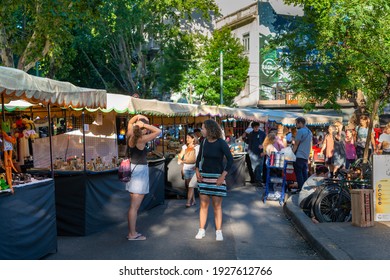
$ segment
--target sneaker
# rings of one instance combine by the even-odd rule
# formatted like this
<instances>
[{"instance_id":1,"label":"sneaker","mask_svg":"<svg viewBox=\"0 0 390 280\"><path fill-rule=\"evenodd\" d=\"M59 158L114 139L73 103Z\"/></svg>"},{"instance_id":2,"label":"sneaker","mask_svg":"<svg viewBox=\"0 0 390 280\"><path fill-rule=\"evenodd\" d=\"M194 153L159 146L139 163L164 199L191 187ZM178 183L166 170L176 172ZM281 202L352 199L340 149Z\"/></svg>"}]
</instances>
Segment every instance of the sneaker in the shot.
<instances>
[{"instance_id":1,"label":"sneaker","mask_svg":"<svg viewBox=\"0 0 390 280\"><path fill-rule=\"evenodd\" d=\"M201 239L205 237L205 230L203 229L199 229L199 230L196 236L195 235L195 239Z\"/></svg>"},{"instance_id":2,"label":"sneaker","mask_svg":"<svg viewBox=\"0 0 390 280\"><path fill-rule=\"evenodd\" d=\"M216 241L223 241L223 237L222 230L216 230Z\"/></svg>"}]
</instances>

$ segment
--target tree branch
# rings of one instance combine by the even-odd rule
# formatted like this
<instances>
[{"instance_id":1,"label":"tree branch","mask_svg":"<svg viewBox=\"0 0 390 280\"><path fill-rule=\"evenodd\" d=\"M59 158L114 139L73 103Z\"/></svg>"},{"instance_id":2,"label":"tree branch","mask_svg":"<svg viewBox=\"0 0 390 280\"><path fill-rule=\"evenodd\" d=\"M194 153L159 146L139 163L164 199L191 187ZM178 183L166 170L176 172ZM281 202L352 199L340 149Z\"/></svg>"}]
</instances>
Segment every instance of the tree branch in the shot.
<instances>
[{"instance_id":1,"label":"tree branch","mask_svg":"<svg viewBox=\"0 0 390 280\"><path fill-rule=\"evenodd\" d=\"M99 72L97 68L96 68L91 60L87 54L84 50L83 48L82 51L82 52L86 58L88 62L96 73L102 82L103 82L105 89L108 89L107 83L106 82L102 76Z\"/></svg>"}]
</instances>

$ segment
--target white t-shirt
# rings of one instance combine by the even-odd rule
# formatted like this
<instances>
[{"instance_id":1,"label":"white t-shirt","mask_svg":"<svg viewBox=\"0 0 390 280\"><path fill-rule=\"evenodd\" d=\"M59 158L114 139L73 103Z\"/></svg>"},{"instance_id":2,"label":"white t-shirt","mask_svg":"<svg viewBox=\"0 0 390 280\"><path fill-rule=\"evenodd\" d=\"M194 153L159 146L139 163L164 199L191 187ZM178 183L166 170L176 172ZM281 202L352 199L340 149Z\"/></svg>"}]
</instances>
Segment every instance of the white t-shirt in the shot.
<instances>
[{"instance_id":1,"label":"white t-shirt","mask_svg":"<svg viewBox=\"0 0 390 280\"><path fill-rule=\"evenodd\" d=\"M382 148L384 152L390 152L390 134L384 133L383 132L380 136L378 141L381 143L382 143ZM387 142L387 144L386 144L383 142ZM383 147L384 146L386 147Z\"/></svg>"},{"instance_id":2,"label":"white t-shirt","mask_svg":"<svg viewBox=\"0 0 390 280\"><path fill-rule=\"evenodd\" d=\"M298 205L300 205L302 201L306 198L311 194L315 192L316 188L322 184L323 184L325 177L321 177L316 175L317 174L313 174L306 180L302 187L301 191L299 192L298 199Z\"/></svg>"}]
</instances>

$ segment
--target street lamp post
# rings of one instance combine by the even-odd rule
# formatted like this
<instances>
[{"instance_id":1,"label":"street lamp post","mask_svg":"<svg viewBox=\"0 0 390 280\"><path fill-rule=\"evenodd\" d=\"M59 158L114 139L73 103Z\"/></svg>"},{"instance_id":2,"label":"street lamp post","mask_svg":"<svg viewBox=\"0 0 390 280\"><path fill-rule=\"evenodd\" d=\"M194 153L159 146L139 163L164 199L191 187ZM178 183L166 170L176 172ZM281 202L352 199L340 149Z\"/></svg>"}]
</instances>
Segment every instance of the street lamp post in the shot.
<instances>
[{"instance_id":1,"label":"street lamp post","mask_svg":"<svg viewBox=\"0 0 390 280\"><path fill-rule=\"evenodd\" d=\"M223 52L221 49L220 54L220 105L223 105Z\"/></svg>"}]
</instances>

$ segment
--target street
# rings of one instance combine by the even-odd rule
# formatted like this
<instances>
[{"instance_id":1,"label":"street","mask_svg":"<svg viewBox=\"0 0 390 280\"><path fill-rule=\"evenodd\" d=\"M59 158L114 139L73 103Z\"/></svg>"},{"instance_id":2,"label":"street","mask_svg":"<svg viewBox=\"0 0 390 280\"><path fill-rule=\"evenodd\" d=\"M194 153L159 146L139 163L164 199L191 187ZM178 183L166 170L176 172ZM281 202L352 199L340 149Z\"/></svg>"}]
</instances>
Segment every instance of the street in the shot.
<instances>
[{"instance_id":1,"label":"street","mask_svg":"<svg viewBox=\"0 0 390 280\"><path fill-rule=\"evenodd\" d=\"M223 226L224 242L216 242L212 209L210 205L208 224L206 228L206 237L200 241L194 238L198 228L198 205L185 209L185 199L172 199L166 200L164 205L158 206L148 211L140 213L138 221L139 226L138 231L146 235L148 239L144 241L128 241L125 237L127 233L127 222L114 226L92 235L80 237L58 237L58 252L48 256L44 259L69 260L123 260L127 259L146 260L263 260L315 260L322 259L309 246L292 225L283 212L283 208L276 201L268 201L265 205L261 200L261 192L253 186L249 185L231 190L223 203Z\"/></svg>"}]
</instances>

